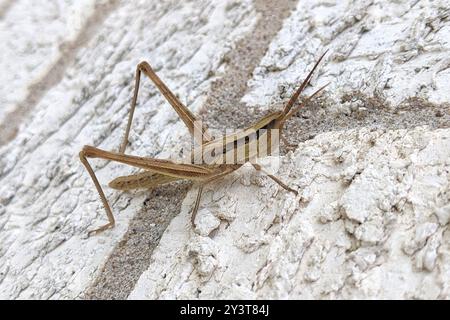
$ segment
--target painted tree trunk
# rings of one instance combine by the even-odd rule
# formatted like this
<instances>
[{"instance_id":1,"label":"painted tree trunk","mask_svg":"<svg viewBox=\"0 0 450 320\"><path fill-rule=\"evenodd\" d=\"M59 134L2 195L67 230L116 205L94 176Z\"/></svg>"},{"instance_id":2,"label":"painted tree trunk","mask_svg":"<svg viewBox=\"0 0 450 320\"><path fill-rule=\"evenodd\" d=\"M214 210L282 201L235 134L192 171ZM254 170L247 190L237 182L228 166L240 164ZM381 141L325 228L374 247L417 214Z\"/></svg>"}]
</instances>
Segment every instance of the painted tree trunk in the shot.
<instances>
[{"instance_id":1,"label":"painted tree trunk","mask_svg":"<svg viewBox=\"0 0 450 320\"><path fill-rule=\"evenodd\" d=\"M26 0L0 1L0 33L3 43L1 59L0 114L0 298L13 299L133 298L164 299L198 298L275 299L283 298L346 299L351 298L450 299L450 89L450 11L446 1L300 1L229 0L217 1L59 1L43 6ZM107 182L118 176L138 172L130 167L93 159L94 166L117 219L116 227L89 238L86 232L107 222L105 213L91 180L79 161L78 153L86 143L107 150L118 150L124 132L133 90L136 64L147 60L167 85L195 113L217 134L249 125L270 110L281 109L325 49L330 49L304 94L308 94L330 81L325 93L307 105L287 124L280 159L270 158L267 163L281 162L275 175L300 193L296 196L279 187L271 179L247 165L222 180L206 185L194 229L189 218L195 201L197 186L187 182L169 184L152 190L120 192L107 187ZM158 158L175 158L191 141L187 128L148 79L143 79L127 153Z\"/></svg>"}]
</instances>

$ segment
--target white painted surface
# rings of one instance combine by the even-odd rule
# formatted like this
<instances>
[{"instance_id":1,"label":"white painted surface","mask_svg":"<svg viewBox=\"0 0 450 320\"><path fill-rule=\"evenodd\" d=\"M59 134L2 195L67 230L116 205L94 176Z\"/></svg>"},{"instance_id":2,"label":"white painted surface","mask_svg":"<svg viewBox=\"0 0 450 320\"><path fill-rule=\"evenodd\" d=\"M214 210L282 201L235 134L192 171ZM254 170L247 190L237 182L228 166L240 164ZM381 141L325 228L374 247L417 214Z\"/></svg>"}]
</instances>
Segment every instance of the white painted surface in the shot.
<instances>
[{"instance_id":1,"label":"white painted surface","mask_svg":"<svg viewBox=\"0 0 450 320\"><path fill-rule=\"evenodd\" d=\"M223 181L207 187L198 216L199 230L191 230L189 213L195 199L195 188L187 194L181 212L171 223L155 250L148 270L141 277L129 298L449 298L450 129L412 128L403 130L362 129L324 133L300 145L296 151L284 157L279 176L300 190L297 198L246 166ZM16 139L0 148L0 298L80 298L127 229L127 223L141 209L144 193L128 194L105 190L116 212L117 228L92 238L86 238L87 231L107 221L94 187L78 160L78 152L85 143L109 150L118 150L134 83L134 69L138 61L149 60L167 84L193 111L198 111L211 85L210 72L224 69L221 59L240 37L250 30L257 17L251 1L123 1L112 7L103 23L83 30L84 23L100 14L89 0L72 5L61 1L57 17L40 15L38 9L25 10L28 1L19 0L7 12L0 23L0 35L12 44L4 51L0 64L3 73L1 120L6 111L15 109L31 85L58 59L58 44L92 36L65 65L61 80L49 87L26 118ZM312 82L315 88L329 80L330 109L344 107L339 102L342 93L358 89L369 95L381 92L394 104L415 95L434 102L449 102L449 11L446 1L299 1L297 10L288 18L249 83L250 88L243 100L263 110L279 99L280 85L292 90L325 47L332 50ZM165 157L175 153L188 142L187 131L155 89L144 79L128 151L139 155ZM34 31L28 30L25 36L6 33L7 24L21 14L27 17L38 11L38 17L29 24L46 35L40 49L14 60L15 49L33 42ZM102 182L131 171L114 164L96 161L95 167ZM72 20L80 21L81 28L73 28ZM34 71L26 76L29 65Z\"/></svg>"},{"instance_id":2,"label":"white painted surface","mask_svg":"<svg viewBox=\"0 0 450 320\"><path fill-rule=\"evenodd\" d=\"M349 298L444 298L449 299L449 235L448 231L450 135L449 129L435 130L424 128L385 131L364 129L324 133L299 146L296 152L285 157L283 179L298 187L301 195L295 199L265 178L261 178L250 168L241 170L220 185L210 189L199 218L201 233L194 233L189 226L188 211L196 197L193 190L185 201L186 206L168 228L155 252L149 269L142 276L130 298ZM359 90L370 96L382 93L394 106L407 98L416 96L435 102L449 102L449 92L446 88L450 79L448 60L450 25L446 1L299 1L298 7L272 42L269 50L249 83L250 89L243 100L248 104L264 108L279 100L280 85L293 91L325 47L331 50L306 93L330 81L328 95L329 109L345 110L339 99L344 93ZM212 237L201 236L209 233L225 213L221 224Z\"/></svg>"},{"instance_id":3,"label":"white painted surface","mask_svg":"<svg viewBox=\"0 0 450 320\"><path fill-rule=\"evenodd\" d=\"M383 94L389 102L396 104L411 96L418 96L434 102L450 102L450 90L446 90L450 79L450 58L448 54L450 49L449 1L418 1L352 0L342 1L324 0L322 1L299 1L297 9L285 22L285 26L271 44L269 51L257 69L250 83L250 89L244 100L251 105L270 105L271 100L277 99L279 85L286 85L293 89L325 49L329 49L324 65L313 79L312 84L317 87L331 81L328 91L335 93L336 99L344 92L351 90L360 90L368 95Z\"/></svg>"},{"instance_id":4,"label":"white painted surface","mask_svg":"<svg viewBox=\"0 0 450 320\"><path fill-rule=\"evenodd\" d=\"M148 60L172 89L195 111L207 90L211 79L207 77L210 70L217 70L222 56L239 36L247 30L255 20L251 3L247 1L231 4L232 0L216 3L209 1L196 2L123 1L113 10L85 47L80 48L73 61L67 65L63 78L45 94L12 142L0 149L0 298L74 298L80 296L94 278L102 264L126 230L128 221L136 213L144 198L143 194L132 196L118 193L109 188L105 191L117 214L117 227L109 232L86 239L87 231L105 223L106 216L91 182L79 161L78 154L84 144L90 144L109 150L117 150L123 134L132 93L136 65L142 60ZM188 133L169 106L150 84L144 79L131 137L133 145L127 152L150 156L160 156L163 148L167 153L176 153L182 141L189 141ZM117 175L131 172L122 166L112 164L105 167L94 161L100 180L105 183Z\"/></svg>"},{"instance_id":5,"label":"white painted surface","mask_svg":"<svg viewBox=\"0 0 450 320\"><path fill-rule=\"evenodd\" d=\"M298 147L296 152L284 158L282 178L298 188L300 195L296 198L282 190L269 179L256 173L251 167L243 168L225 181L208 189L204 199L204 214L197 219L197 223L208 223L213 215L222 221L212 237L202 236L191 230L189 211L195 199L195 190L189 194L181 214L173 219L153 255L150 267L141 277L130 298L143 299L181 299L190 298L213 299L278 299L379 298L392 299L419 298L424 299L449 298L449 236L448 229L450 174L450 129L429 131L423 127L412 130L374 131L364 129L322 134Z\"/></svg>"}]
</instances>

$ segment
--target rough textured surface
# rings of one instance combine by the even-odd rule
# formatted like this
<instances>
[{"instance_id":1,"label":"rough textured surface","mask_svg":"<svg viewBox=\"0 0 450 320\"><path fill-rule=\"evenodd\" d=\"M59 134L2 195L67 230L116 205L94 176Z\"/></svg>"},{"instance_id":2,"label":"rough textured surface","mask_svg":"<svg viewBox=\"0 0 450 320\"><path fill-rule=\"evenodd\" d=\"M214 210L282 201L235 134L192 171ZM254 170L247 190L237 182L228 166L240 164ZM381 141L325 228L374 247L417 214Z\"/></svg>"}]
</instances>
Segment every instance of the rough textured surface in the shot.
<instances>
[{"instance_id":1,"label":"rough textured surface","mask_svg":"<svg viewBox=\"0 0 450 320\"><path fill-rule=\"evenodd\" d=\"M1 60L2 73L0 83L4 84L0 96L2 107L0 111L0 144L4 144L14 138L17 133L22 122L46 93L61 81L67 68L73 61L78 51L90 40L104 20L118 4L118 0L104 0L100 1L84 0L74 2L62 0L41 4L34 1L25 0L12 2L4 1L0 11L1 17L3 7L4 16L0 23L0 38L4 44ZM39 37L35 36L36 30L40 30Z\"/></svg>"},{"instance_id":2,"label":"rough textured surface","mask_svg":"<svg viewBox=\"0 0 450 320\"><path fill-rule=\"evenodd\" d=\"M100 274L84 296L87 299L125 299L133 289L135 284L143 272L147 269L151 262L151 255L155 247L157 246L162 235L170 221L179 213L183 199L192 184L187 182L178 184L170 184L156 189L148 194L148 199L144 200L144 205L129 223L128 229L106 262Z\"/></svg>"},{"instance_id":3,"label":"rough textured surface","mask_svg":"<svg viewBox=\"0 0 450 320\"><path fill-rule=\"evenodd\" d=\"M249 82L249 91L242 100L250 106L256 106L263 110L288 98L314 62L325 49L331 50L322 66L313 78L310 87L304 92L309 93L329 82L326 95L300 113L299 117L289 124L288 131L296 133L287 139L295 145L323 132L361 127L382 128L408 128L420 125L429 125L433 127L447 127L450 120L449 90L445 90L450 80L449 40L450 36L450 11L447 1L364 1L299 1L298 6L271 44L268 52L254 72L253 78Z\"/></svg>"},{"instance_id":4,"label":"rough textured surface","mask_svg":"<svg viewBox=\"0 0 450 320\"><path fill-rule=\"evenodd\" d=\"M100 275L84 297L91 299L109 299L126 298L141 274L150 265L152 252L158 242L169 221L180 212L182 203L187 191L184 184L181 188L176 184L162 187L150 194L142 211L133 218L127 232L106 263ZM256 65L266 51L270 40L282 26L283 18L288 16L295 3L287 1L264 1L255 2L255 8L258 19L252 28L253 32L248 32L233 46L233 50L229 51L221 58L226 65L226 71L213 80L200 113L204 121L213 128L222 129L238 121L242 123L244 119L255 119L253 115L246 114L246 118L241 117L245 112L245 107L239 104L239 99L245 92L246 83ZM213 116L217 117L222 121L214 122ZM218 73L213 69L210 73ZM223 121L224 116L229 122Z\"/></svg>"},{"instance_id":5,"label":"rough textured surface","mask_svg":"<svg viewBox=\"0 0 450 320\"><path fill-rule=\"evenodd\" d=\"M437 217L448 215L449 165L449 129L450 120L446 87L449 77L446 61L449 50L447 40L449 30L448 11L443 2L409 2L393 4L382 1L351 2L301 1L273 42L250 80L248 94L241 100L249 105L246 111L233 111L240 116L235 121L226 116L222 123L246 123L248 109L256 115L288 98L317 57L327 48L332 50L312 83L316 88L330 80L330 87L322 98L309 105L287 128L289 142L298 146L286 148L296 151L285 156L280 175L302 193L297 199L279 189L272 181L257 174L250 168L242 169L225 181L212 187L202 203L196 231L189 226L189 209L195 199L195 190L187 194L186 207L170 224L153 255L151 265L141 278L129 298L448 298L448 222ZM176 252L176 258L169 258L166 252ZM219 110L217 120L226 111Z\"/></svg>"},{"instance_id":6,"label":"rough textured surface","mask_svg":"<svg viewBox=\"0 0 450 320\"><path fill-rule=\"evenodd\" d=\"M203 202L203 213L196 221L206 229L201 233L207 235L216 230L212 236L203 236L191 229L189 209L195 199L195 192L189 193L180 214L172 220L153 255L150 267L141 277L130 298L163 299L172 298L272 298L276 299L301 298L449 298L449 265L450 235L448 231L450 176L450 129L431 131L422 128L411 130L374 131L367 129L322 134L314 139L300 145L295 153L291 153L283 159L284 169L281 176L301 192L297 198L283 191L268 178L257 174L250 166L243 168L224 181L208 189ZM214 218L218 224L209 223Z\"/></svg>"},{"instance_id":7,"label":"rough textured surface","mask_svg":"<svg viewBox=\"0 0 450 320\"><path fill-rule=\"evenodd\" d=\"M24 0L12 2L0 1L0 36L8 45L0 62L3 71L0 120L0 270L0 298L316 298L450 298L450 250L449 246L450 190L449 48L450 14L446 1L264 1L93 1L59 2L43 11ZM192 230L188 216L197 191L187 183L175 184L149 191L122 193L105 188L117 217L117 228L87 239L86 231L105 222L105 215L93 186L76 157L83 144L91 144L109 150L118 150L133 87L134 68L139 61L147 59L175 93L216 130L246 125L271 108L281 107L316 59L327 47L330 51L306 93L330 81L327 91L295 117L286 128L290 145L284 147L281 168L277 175L300 192L296 198L247 166L214 185L207 185L197 219L198 229ZM186 129L148 80L144 80L128 153L160 157L177 156L182 147L190 143ZM95 160L95 168L102 183L131 171L120 165ZM21 26L40 28L46 36L35 37L33 32L18 33L17 20L28 21Z\"/></svg>"},{"instance_id":8,"label":"rough textured surface","mask_svg":"<svg viewBox=\"0 0 450 320\"><path fill-rule=\"evenodd\" d=\"M278 101L280 85L288 95L304 75L298 71L308 69L317 58L318 54L328 48L332 50L326 59L325 65L316 75L312 82L315 87L330 81L329 91L339 96L351 90L360 90L369 95L382 95L390 102L396 104L410 97L417 96L428 99L433 102L449 102L450 94L445 88L450 76L450 59L448 55L450 28L450 9L447 1L383 1L379 0L347 1L300 1L296 10L271 44L269 51L253 74L249 92L243 100L251 105L269 106L271 101Z\"/></svg>"},{"instance_id":9,"label":"rough textured surface","mask_svg":"<svg viewBox=\"0 0 450 320\"><path fill-rule=\"evenodd\" d=\"M247 1L199 2L172 2L134 1L118 3L95 31L90 41L80 48L71 61L66 62L62 79L45 93L24 122L18 135L0 150L0 229L0 298L72 298L81 296L99 273L105 260L127 230L129 220L145 206L144 201L150 193L143 191L132 195L105 190L116 212L117 227L96 237L86 238L87 231L105 222L106 217L92 184L78 159L78 152L85 143L111 150L117 150L124 128L134 82L134 71L138 62L148 60L172 89L196 112L209 88L211 71L219 68L223 55L231 49L234 42L250 28L256 19L252 4ZM127 152L150 156L176 155L182 141L190 142L186 129L148 80L143 80L144 84ZM116 176L130 172L130 168L94 160L99 179L105 183ZM102 7L98 7L94 14L102 14Z\"/></svg>"}]
</instances>

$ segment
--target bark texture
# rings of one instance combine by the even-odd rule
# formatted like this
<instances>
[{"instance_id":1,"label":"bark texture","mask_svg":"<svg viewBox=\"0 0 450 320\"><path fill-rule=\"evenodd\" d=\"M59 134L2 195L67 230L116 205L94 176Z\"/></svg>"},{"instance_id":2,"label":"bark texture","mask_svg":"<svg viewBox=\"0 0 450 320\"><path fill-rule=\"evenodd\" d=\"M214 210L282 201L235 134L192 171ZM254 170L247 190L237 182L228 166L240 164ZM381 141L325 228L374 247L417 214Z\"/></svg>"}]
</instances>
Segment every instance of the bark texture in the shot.
<instances>
[{"instance_id":1,"label":"bark texture","mask_svg":"<svg viewBox=\"0 0 450 320\"><path fill-rule=\"evenodd\" d=\"M0 36L5 44L1 54L0 130L0 298L67 298L319 298L397 298L450 299L450 90L450 12L447 1L287 1L124 1L110 0L58 1L43 6L27 0L0 1ZM190 225L190 212L198 190L189 183L176 183L153 190L122 193L104 188L117 220L117 227L88 239L87 231L107 221L95 188L78 160L78 152L86 143L108 150L118 150L125 127L134 84L134 73L137 63L146 59L183 102L215 130L235 129L249 124L270 109L280 109L324 50L330 50L305 94L330 81L323 95L308 105L287 124L286 137L291 145L283 147L278 176L300 192L296 198L247 165L218 183L206 185L195 229ZM162 158L177 157L181 149L191 143L186 128L156 89L145 78L142 83L127 153ZM102 183L136 170L94 159L94 167Z\"/></svg>"}]
</instances>

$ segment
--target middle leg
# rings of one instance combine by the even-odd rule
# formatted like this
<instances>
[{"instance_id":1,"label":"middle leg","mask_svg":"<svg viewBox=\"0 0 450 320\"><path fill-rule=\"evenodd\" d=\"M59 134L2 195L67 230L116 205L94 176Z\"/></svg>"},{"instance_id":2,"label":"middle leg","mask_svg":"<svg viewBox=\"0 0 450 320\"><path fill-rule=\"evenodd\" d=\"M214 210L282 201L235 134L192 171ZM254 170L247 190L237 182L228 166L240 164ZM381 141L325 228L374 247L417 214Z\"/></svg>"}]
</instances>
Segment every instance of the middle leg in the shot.
<instances>
[{"instance_id":1,"label":"middle leg","mask_svg":"<svg viewBox=\"0 0 450 320\"><path fill-rule=\"evenodd\" d=\"M259 164L256 164L252 163L253 167L258 171L260 171L264 173L270 178L283 188L286 190L291 192L295 194L296 195L298 195L298 192L288 186L278 178L275 176L271 174L270 174L263 169L262 168Z\"/></svg>"}]
</instances>

